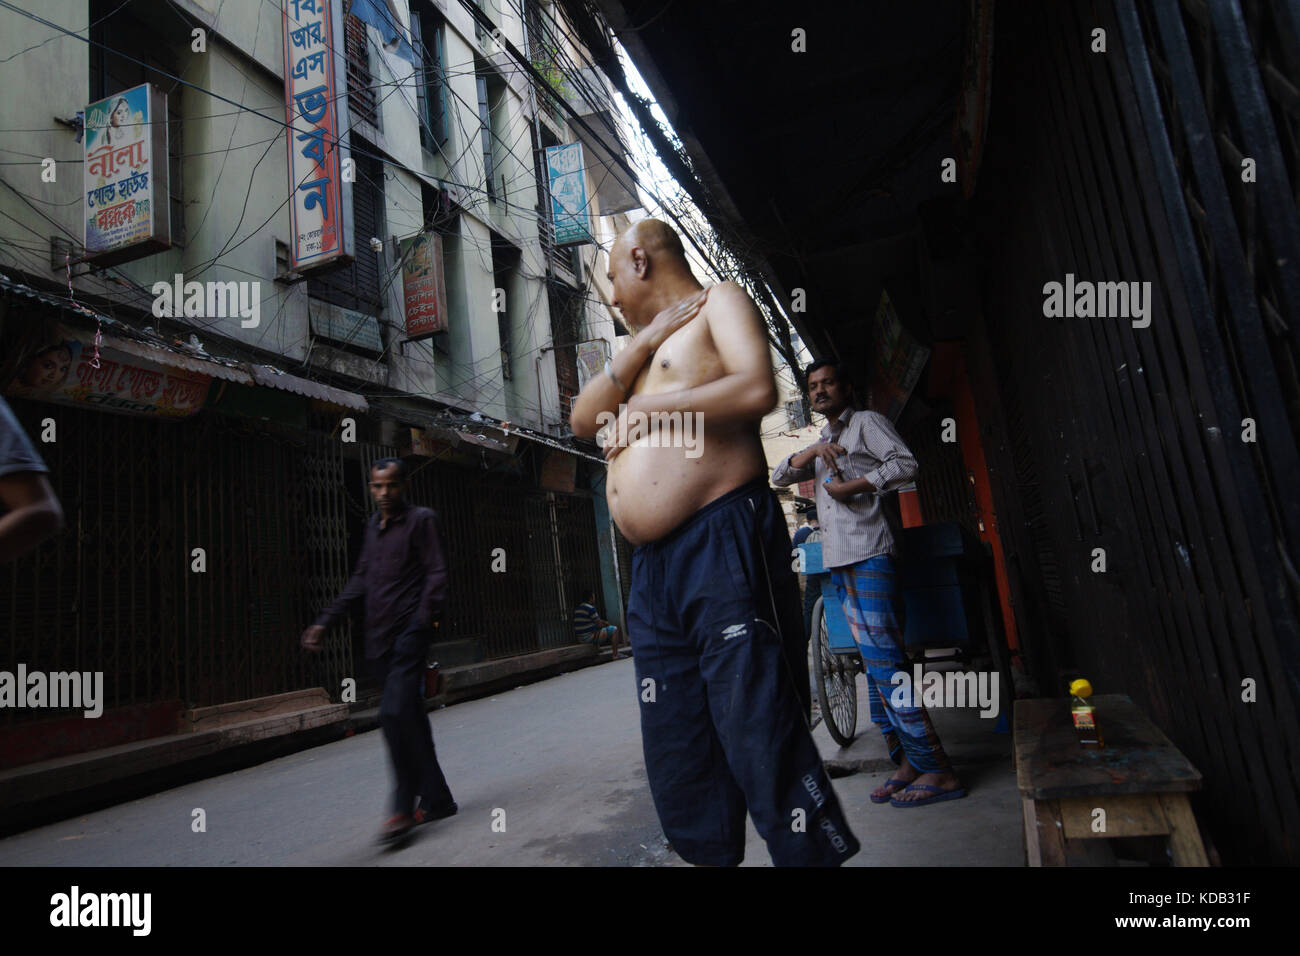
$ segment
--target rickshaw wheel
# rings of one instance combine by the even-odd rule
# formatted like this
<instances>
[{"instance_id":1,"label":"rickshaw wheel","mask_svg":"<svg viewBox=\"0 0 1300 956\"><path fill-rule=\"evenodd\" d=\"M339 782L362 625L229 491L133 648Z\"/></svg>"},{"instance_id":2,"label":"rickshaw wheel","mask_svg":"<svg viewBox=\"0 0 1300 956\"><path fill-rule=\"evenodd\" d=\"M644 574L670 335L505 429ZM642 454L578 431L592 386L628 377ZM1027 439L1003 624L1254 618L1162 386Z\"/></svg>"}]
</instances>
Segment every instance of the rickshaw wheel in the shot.
<instances>
[{"instance_id":1,"label":"rickshaw wheel","mask_svg":"<svg viewBox=\"0 0 1300 956\"><path fill-rule=\"evenodd\" d=\"M828 731L834 740L842 747L848 746L855 737L857 717L856 667L854 661L831 651L826 620L823 610L823 598L819 597L813 607L811 619L814 623L814 637L812 659L813 673L822 714Z\"/></svg>"}]
</instances>

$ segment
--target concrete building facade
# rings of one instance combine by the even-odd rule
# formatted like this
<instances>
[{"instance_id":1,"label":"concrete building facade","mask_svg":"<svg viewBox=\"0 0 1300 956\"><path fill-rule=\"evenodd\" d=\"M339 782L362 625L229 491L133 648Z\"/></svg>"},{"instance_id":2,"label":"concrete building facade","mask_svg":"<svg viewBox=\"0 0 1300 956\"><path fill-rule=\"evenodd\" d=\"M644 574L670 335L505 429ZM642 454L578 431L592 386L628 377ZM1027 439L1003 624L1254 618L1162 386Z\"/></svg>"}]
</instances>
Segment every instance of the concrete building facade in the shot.
<instances>
[{"instance_id":1,"label":"concrete building facade","mask_svg":"<svg viewBox=\"0 0 1300 956\"><path fill-rule=\"evenodd\" d=\"M54 0L28 12L0 11L0 77L7 91L0 114L0 386L32 435L51 419L64 437L41 447L78 538L65 536L18 570L0 603L15 627L4 656L55 667L95 655L113 686L109 706L134 713L114 742L182 706L211 705L320 685L338 701L340 681L360 668L349 634L340 634L319 671L295 655L296 634L346 579L369 504L363 480L369 462L384 454L406 455L413 468L412 497L439 510L456 567L447 660L511 656L573 643L571 613L577 589L598 586L607 618L622 620L617 540L599 492L604 468L595 446L574 441L566 423L573 394L616 336L596 240L608 239L640 202L622 152L617 113L599 74L576 66L583 56L550 4L525 0L345 0L336 4L335 59L346 71L346 93L337 98L355 175L343 223L355 245L351 263L306 274L291 269L290 134L286 127L286 7L327 0ZM112 264L84 249L86 108L143 82L166 94L168 191L153 198L171 221L170 247ZM403 242L422 235L439 238L446 328L430 337L407 334ZM582 142L590 241L561 247L554 240L545 148ZM237 288L245 311L160 312L159 282ZM57 384L31 371L42 354L67 354ZM202 545L210 569L178 576L182 556ZM159 398L174 378L194 394L184 410ZM302 567L270 556L297 553Z\"/></svg>"}]
</instances>

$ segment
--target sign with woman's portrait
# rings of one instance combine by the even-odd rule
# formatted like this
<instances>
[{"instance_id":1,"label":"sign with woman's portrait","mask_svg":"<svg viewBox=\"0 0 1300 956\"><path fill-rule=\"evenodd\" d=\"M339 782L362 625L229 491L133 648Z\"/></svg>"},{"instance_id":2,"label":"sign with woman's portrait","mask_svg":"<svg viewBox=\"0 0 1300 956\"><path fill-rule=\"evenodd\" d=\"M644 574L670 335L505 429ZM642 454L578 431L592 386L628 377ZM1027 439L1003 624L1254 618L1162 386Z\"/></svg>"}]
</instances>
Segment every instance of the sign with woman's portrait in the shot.
<instances>
[{"instance_id":1,"label":"sign with woman's portrait","mask_svg":"<svg viewBox=\"0 0 1300 956\"><path fill-rule=\"evenodd\" d=\"M143 84L88 105L85 111L84 162L85 248L96 261L105 264L126 261L167 248L170 243L166 96L149 84Z\"/></svg>"},{"instance_id":2,"label":"sign with woman's portrait","mask_svg":"<svg viewBox=\"0 0 1300 956\"><path fill-rule=\"evenodd\" d=\"M32 355L6 390L9 396L81 407L93 406L103 411L176 420L192 415L205 405L211 381L210 376L153 362L114 347L109 339L97 352L92 342L82 341L91 334L59 325L54 336Z\"/></svg>"}]
</instances>

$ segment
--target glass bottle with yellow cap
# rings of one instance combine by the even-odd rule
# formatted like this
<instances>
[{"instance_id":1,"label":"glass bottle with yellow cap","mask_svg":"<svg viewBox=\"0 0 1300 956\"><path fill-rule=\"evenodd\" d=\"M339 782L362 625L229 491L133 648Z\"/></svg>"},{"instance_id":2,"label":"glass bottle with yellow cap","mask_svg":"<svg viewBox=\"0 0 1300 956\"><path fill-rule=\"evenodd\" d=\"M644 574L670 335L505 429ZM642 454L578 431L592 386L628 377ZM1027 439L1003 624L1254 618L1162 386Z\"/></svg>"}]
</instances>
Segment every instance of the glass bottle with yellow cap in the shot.
<instances>
[{"instance_id":1,"label":"glass bottle with yellow cap","mask_svg":"<svg viewBox=\"0 0 1300 956\"><path fill-rule=\"evenodd\" d=\"M1105 745L1096 719L1095 708L1088 700L1093 692L1090 683L1085 679L1077 679L1070 684L1069 689L1071 696L1071 712L1075 733L1081 745L1088 748L1101 748Z\"/></svg>"}]
</instances>

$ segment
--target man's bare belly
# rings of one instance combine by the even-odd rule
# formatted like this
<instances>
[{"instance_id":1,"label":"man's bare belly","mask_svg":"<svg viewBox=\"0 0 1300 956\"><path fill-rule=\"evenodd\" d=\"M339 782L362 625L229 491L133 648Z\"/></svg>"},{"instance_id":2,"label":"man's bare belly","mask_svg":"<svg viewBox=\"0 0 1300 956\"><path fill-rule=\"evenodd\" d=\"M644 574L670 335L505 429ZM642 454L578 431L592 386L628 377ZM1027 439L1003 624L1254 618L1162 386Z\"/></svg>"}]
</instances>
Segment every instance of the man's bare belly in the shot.
<instances>
[{"instance_id":1,"label":"man's bare belly","mask_svg":"<svg viewBox=\"0 0 1300 956\"><path fill-rule=\"evenodd\" d=\"M621 451L609 466L606 494L612 518L627 540L637 545L656 541L674 530L711 501L768 471L756 423L735 423L725 426L710 426L706 416L700 429L683 421L681 432L640 438ZM703 313L667 339L633 384L633 393L655 394L701 385L720 378L724 373Z\"/></svg>"}]
</instances>

